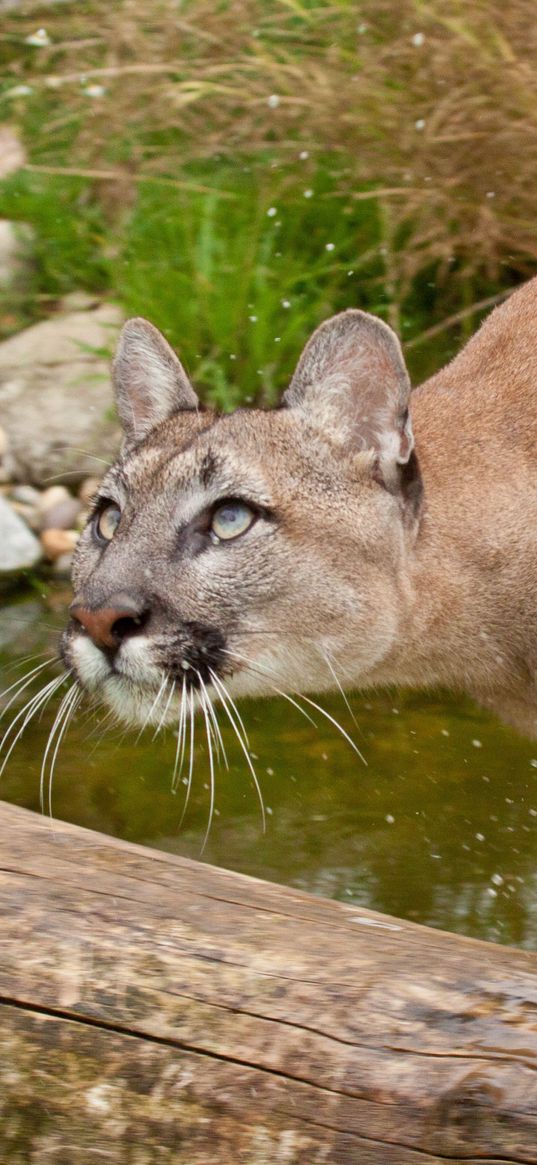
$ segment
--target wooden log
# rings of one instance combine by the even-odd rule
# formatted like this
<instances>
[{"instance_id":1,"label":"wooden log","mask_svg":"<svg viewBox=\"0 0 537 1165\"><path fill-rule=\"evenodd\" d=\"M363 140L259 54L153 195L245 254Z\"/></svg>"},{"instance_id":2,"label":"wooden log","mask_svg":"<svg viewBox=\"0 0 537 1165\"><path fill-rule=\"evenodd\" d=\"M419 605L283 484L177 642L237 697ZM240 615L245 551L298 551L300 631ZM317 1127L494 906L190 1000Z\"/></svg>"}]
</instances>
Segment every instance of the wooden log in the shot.
<instances>
[{"instance_id":1,"label":"wooden log","mask_svg":"<svg viewBox=\"0 0 537 1165\"><path fill-rule=\"evenodd\" d=\"M0 1161L14 1165L241 1165L427 1165L537 1162L537 958L534 954L467 939L140 847L0 804Z\"/></svg>"}]
</instances>

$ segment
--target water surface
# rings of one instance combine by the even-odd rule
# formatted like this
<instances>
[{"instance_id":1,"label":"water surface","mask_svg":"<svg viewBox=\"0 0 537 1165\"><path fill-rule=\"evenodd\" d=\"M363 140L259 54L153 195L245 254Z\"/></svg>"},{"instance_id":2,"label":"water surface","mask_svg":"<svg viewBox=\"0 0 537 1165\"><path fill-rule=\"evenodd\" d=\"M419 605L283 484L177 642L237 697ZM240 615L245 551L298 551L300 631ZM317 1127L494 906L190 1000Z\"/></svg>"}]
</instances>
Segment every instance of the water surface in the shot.
<instances>
[{"instance_id":1,"label":"water surface","mask_svg":"<svg viewBox=\"0 0 537 1165\"><path fill-rule=\"evenodd\" d=\"M267 828L263 834L258 799L241 750L222 720L222 730L231 768L217 770L215 816L201 860L452 931L528 947L537 946L537 743L521 738L468 701L444 694L387 693L350 696L357 726L340 696L321 700L355 740L368 763L364 766L335 728L315 714L317 729L282 700L244 701L241 707L267 811ZM105 716L81 709L68 731L58 756L52 791L53 812L58 818L199 860L209 813L209 764L200 721L193 787L182 825L185 786L170 792L176 744L172 731L155 739L148 729L141 738L104 725ZM54 588L0 607L0 661L3 689L39 660L19 661L38 652L52 653L65 618L68 590ZM1 778L1 798L38 811L41 758L60 698L24 732ZM5 718L17 711L38 685L29 687Z\"/></svg>"}]
</instances>

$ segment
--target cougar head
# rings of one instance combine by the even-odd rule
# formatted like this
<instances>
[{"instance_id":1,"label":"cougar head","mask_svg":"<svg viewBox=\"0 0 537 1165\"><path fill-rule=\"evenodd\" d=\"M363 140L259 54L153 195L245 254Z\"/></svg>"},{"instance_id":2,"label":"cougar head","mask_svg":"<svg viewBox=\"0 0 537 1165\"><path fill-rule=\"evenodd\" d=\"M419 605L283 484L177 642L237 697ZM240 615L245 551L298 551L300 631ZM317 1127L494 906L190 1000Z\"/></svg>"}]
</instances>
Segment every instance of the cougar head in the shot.
<instances>
[{"instance_id":1,"label":"cougar head","mask_svg":"<svg viewBox=\"0 0 537 1165\"><path fill-rule=\"evenodd\" d=\"M73 574L75 596L61 646L64 661L83 687L101 699L128 723L177 718L177 701L206 687L212 697L252 695L366 685L395 642L405 600L406 562L417 524L421 489L409 414L410 386L397 337L382 321L352 309L328 320L311 336L279 408L238 410L226 416L201 406L179 360L160 333L144 319L131 319L123 328L114 367L116 401L125 436L121 455L105 476L75 555Z\"/></svg>"}]
</instances>

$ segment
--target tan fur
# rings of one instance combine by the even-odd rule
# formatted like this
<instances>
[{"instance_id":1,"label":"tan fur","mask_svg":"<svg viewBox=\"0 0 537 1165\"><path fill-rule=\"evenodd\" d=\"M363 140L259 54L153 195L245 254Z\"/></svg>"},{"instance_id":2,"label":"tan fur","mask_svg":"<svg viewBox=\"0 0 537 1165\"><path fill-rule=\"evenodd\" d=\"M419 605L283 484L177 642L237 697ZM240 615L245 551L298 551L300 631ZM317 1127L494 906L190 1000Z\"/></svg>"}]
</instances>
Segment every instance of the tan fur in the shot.
<instances>
[{"instance_id":1,"label":"tan fur","mask_svg":"<svg viewBox=\"0 0 537 1165\"><path fill-rule=\"evenodd\" d=\"M161 405L147 397L139 406L126 379L116 385L123 417L139 407L145 433L153 409L155 426L140 444L133 444L134 419L123 458L104 481L103 494L120 503L123 517L114 539L103 551L88 530L83 537L74 572L77 601L93 611L110 607L116 592L137 597L149 614L144 633L120 643L113 671L80 626L70 625L63 644L66 661L86 686L96 691L126 718L144 719L161 677L175 676L183 653L189 661L210 629L224 645L214 665L233 695L319 690L339 682L350 688L394 683L419 687L440 684L465 690L526 733L537 734L537 282L533 280L498 308L455 361L411 395L410 410L423 486L422 505L408 407L408 388L397 342L386 326L360 313L345 313L322 327L310 342L279 411L240 410L228 417L194 411L182 368L177 374L181 399L163 421ZM201 516L225 497L243 497L260 509L257 522L235 544L214 547L195 532ZM128 368L152 339L135 321L136 345L122 344L122 368ZM138 367L135 393L146 390ZM166 377L170 378L169 353L166 349Z\"/></svg>"}]
</instances>

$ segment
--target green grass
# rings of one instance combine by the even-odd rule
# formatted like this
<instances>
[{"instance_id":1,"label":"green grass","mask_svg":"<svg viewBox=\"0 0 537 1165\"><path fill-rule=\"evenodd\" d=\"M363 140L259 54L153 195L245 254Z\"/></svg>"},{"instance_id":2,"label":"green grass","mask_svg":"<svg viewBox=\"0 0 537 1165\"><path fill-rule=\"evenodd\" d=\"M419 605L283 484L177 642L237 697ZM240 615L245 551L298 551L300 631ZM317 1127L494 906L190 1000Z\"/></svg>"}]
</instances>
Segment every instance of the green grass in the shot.
<instances>
[{"instance_id":1,"label":"green grass","mask_svg":"<svg viewBox=\"0 0 537 1165\"><path fill-rule=\"evenodd\" d=\"M81 179L25 174L11 178L0 193L1 213L32 225L31 264L26 276L26 296L45 311L51 300L76 288L105 293L121 302L128 314L143 314L157 324L179 351L190 372L213 402L228 409L246 397L273 402L310 331L332 311L356 304L382 313L386 306L378 213L375 200L344 204L328 171L320 171L311 187L290 174L274 174L269 178L244 167L238 173L228 167L210 175L205 171L192 186L207 185L207 191L191 193L150 183L141 187L133 206L111 225Z\"/></svg>"}]
</instances>

